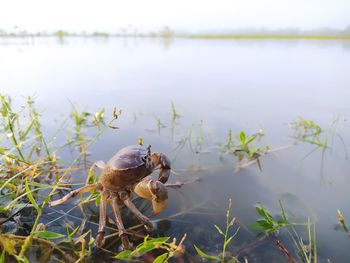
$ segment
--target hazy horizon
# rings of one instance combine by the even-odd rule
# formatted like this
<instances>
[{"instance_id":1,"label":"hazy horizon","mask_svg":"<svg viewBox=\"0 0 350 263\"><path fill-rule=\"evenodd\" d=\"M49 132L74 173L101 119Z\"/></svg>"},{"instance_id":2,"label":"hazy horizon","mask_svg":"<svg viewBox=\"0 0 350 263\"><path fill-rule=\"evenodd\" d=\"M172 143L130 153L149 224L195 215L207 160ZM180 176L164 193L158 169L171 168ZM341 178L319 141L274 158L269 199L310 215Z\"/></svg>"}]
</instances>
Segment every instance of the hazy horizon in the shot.
<instances>
[{"instance_id":1,"label":"hazy horizon","mask_svg":"<svg viewBox=\"0 0 350 263\"><path fill-rule=\"evenodd\" d=\"M144 2L133 0L125 2L108 0L98 1L91 0L87 1L78 0L74 1L46 1L42 0L26 1L15 0L2 3L1 7L0 24L2 30L14 32L24 30L32 32L63 30L73 32L86 32L101 31L111 33L120 32L121 30L147 32L158 30L166 26L177 32L188 32L195 33L207 31L222 31L246 29L259 29L264 28L271 30L297 28L303 31L330 28L337 30L343 30L350 26L350 17L347 12L350 8L350 2L345 0L287 0L283 1L273 0L262 1L258 0L243 1L239 0L198 1L196 0L188 2L183 0L172 2L161 0L156 0Z\"/></svg>"}]
</instances>

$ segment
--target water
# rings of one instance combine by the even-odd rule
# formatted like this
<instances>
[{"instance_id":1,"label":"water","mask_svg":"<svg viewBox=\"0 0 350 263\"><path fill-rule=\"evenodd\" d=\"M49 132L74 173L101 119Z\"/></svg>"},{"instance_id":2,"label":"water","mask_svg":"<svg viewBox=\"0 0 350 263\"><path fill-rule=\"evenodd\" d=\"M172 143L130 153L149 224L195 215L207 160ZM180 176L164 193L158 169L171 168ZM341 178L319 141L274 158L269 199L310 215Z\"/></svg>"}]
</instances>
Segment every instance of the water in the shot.
<instances>
[{"instance_id":1,"label":"water","mask_svg":"<svg viewBox=\"0 0 350 263\"><path fill-rule=\"evenodd\" d=\"M194 256L193 243L209 254L219 254L222 240L214 228L214 224L224 227L228 199L232 198L234 214L242 226L228 250L234 253L245 247L241 254L247 256L250 262L281 262L286 260L274 244L274 238L267 239L253 247L257 233L248 228L259 217L254 206L260 202L274 215L279 213L279 199L294 220L306 221L308 217L315 221L319 261L346 262L350 260L349 238L344 231L335 229L337 222L337 209L341 209L349 223L350 214L348 189L350 164L346 157L349 150L350 41L284 40L211 40L177 39L171 40L66 38L61 40L54 38L36 38L32 39L1 39L0 44L0 85L2 93L10 95L19 103L22 96L36 94L36 106L43 111L42 122L50 136L71 109L70 101L80 109L95 111L102 109L111 110L114 105L124 110L117 124L120 130L109 130L90 149L89 163L101 159L106 161L122 146L137 143L138 136L142 136L145 144L151 144L153 150L165 153L172 161L171 182L200 178L200 182L190 183L178 189L169 188L169 208L154 219L164 219L158 222L158 230L152 234L180 237L187 232L186 249ZM262 128L265 133L258 145L268 145L272 148L288 145L293 141L293 132L288 124L302 116L313 120L325 129L329 128L333 120L338 117L335 134L323 156L320 149L304 158L315 147L301 141L297 145L266 155L261 160L262 172L255 164L235 173L237 163L235 156L220 153L219 144L225 142L230 128L235 132L243 130L250 135ZM64 221L80 226L81 210L77 207L65 217L50 224L53 230L61 232ZM95 236L98 222L98 210L92 203L86 211L88 220L86 228L92 228ZM277 237L295 257L295 250L286 231L281 231ZM72 174L72 182L84 182L86 174L82 171ZM171 102L181 116L172 124ZM48 210L44 220L50 222L59 215ZM65 204L58 209L67 212L76 201ZM130 227L138 222L128 215L125 224ZM298 228L299 234L307 241L306 228ZM157 117L166 126L157 131ZM112 237L111 250L115 249L118 239ZM180 144L191 134L191 143ZM64 134L56 140L58 144L64 141ZM68 160L72 157L68 153L61 158ZM199 143L201 130L203 134L203 144Z\"/></svg>"}]
</instances>

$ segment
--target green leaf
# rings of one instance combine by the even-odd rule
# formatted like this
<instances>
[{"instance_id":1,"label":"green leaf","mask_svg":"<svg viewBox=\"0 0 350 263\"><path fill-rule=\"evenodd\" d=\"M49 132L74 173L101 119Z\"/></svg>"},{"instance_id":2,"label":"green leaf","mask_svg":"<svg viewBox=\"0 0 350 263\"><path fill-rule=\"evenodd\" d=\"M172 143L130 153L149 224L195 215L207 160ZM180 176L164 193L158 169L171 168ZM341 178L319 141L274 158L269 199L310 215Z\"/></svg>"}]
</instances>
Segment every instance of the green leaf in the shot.
<instances>
[{"instance_id":1,"label":"green leaf","mask_svg":"<svg viewBox=\"0 0 350 263\"><path fill-rule=\"evenodd\" d=\"M125 250L119 253L114 257L117 259L131 259L132 257L132 252L134 251L129 250Z\"/></svg>"},{"instance_id":2,"label":"green leaf","mask_svg":"<svg viewBox=\"0 0 350 263\"><path fill-rule=\"evenodd\" d=\"M285 224L287 221L287 217L283 206L281 200L279 200L279 202L281 209L282 217Z\"/></svg>"},{"instance_id":3,"label":"green leaf","mask_svg":"<svg viewBox=\"0 0 350 263\"><path fill-rule=\"evenodd\" d=\"M264 229L268 229L274 226L272 225L274 224L272 224L264 219L260 219L256 221L258 222L257 223L263 227Z\"/></svg>"},{"instance_id":4,"label":"green leaf","mask_svg":"<svg viewBox=\"0 0 350 263\"><path fill-rule=\"evenodd\" d=\"M271 214L267 211L265 207L264 207L260 204L261 205L256 207L256 211L268 221L270 222L274 221L274 220Z\"/></svg>"},{"instance_id":5,"label":"green leaf","mask_svg":"<svg viewBox=\"0 0 350 263\"><path fill-rule=\"evenodd\" d=\"M37 231L33 233L35 234L35 235L40 238L49 239L56 239L61 238L66 236L64 235L59 233L48 231Z\"/></svg>"},{"instance_id":6,"label":"green leaf","mask_svg":"<svg viewBox=\"0 0 350 263\"><path fill-rule=\"evenodd\" d=\"M264 208L261 206L256 206L256 210L261 216L265 217Z\"/></svg>"},{"instance_id":7,"label":"green leaf","mask_svg":"<svg viewBox=\"0 0 350 263\"><path fill-rule=\"evenodd\" d=\"M252 223L254 224L250 224L249 227L251 229L257 231L264 231L266 228L257 223Z\"/></svg>"},{"instance_id":8,"label":"green leaf","mask_svg":"<svg viewBox=\"0 0 350 263\"><path fill-rule=\"evenodd\" d=\"M136 251L140 253L141 254L143 254L153 250L159 247L158 246L159 243L148 243L144 245L139 247Z\"/></svg>"},{"instance_id":9,"label":"green leaf","mask_svg":"<svg viewBox=\"0 0 350 263\"><path fill-rule=\"evenodd\" d=\"M162 244L168 241L169 239L169 237L160 237L158 238L154 238L147 240L148 245L149 244L154 243L158 244Z\"/></svg>"},{"instance_id":10,"label":"green leaf","mask_svg":"<svg viewBox=\"0 0 350 263\"><path fill-rule=\"evenodd\" d=\"M27 195L30 201L36 210L39 211L39 209L38 205L35 200L32 194L28 184L28 177L25 182L25 187Z\"/></svg>"},{"instance_id":11,"label":"green leaf","mask_svg":"<svg viewBox=\"0 0 350 263\"><path fill-rule=\"evenodd\" d=\"M241 131L239 135L240 136L240 140L242 144L245 144L246 139L246 135L245 135L244 131Z\"/></svg>"},{"instance_id":12,"label":"green leaf","mask_svg":"<svg viewBox=\"0 0 350 263\"><path fill-rule=\"evenodd\" d=\"M75 228L72 232L68 234L68 238L71 239L71 238L78 230L80 226L79 226Z\"/></svg>"},{"instance_id":13,"label":"green leaf","mask_svg":"<svg viewBox=\"0 0 350 263\"><path fill-rule=\"evenodd\" d=\"M201 250L195 245L194 246L194 247L199 255L203 258L209 260L214 260L219 261L220 259L219 257L215 256L208 255Z\"/></svg>"},{"instance_id":14,"label":"green leaf","mask_svg":"<svg viewBox=\"0 0 350 263\"><path fill-rule=\"evenodd\" d=\"M232 236L226 240L224 244L224 247L226 247L231 241L234 236Z\"/></svg>"},{"instance_id":15,"label":"green leaf","mask_svg":"<svg viewBox=\"0 0 350 263\"><path fill-rule=\"evenodd\" d=\"M5 250L3 250L0 257L0 263L5 263Z\"/></svg>"},{"instance_id":16,"label":"green leaf","mask_svg":"<svg viewBox=\"0 0 350 263\"><path fill-rule=\"evenodd\" d=\"M98 207L100 205L101 199L101 195L102 194L98 193L95 200L95 205Z\"/></svg>"},{"instance_id":17,"label":"green leaf","mask_svg":"<svg viewBox=\"0 0 350 263\"><path fill-rule=\"evenodd\" d=\"M248 144L255 140L257 136L255 135L251 137L246 143L247 144Z\"/></svg>"},{"instance_id":18,"label":"green leaf","mask_svg":"<svg viewBox=\"0 0 350 263\"><path fill-rule=\"evenodd\" d=\"M219 226L215 225L214 226L220 234L224 236L224 234L222 230L221 230Z\"/></svg>"},{"instance_id":19,"label":"green leaf","mask_svg":"<svg viewBox=\"0 0 350 263\"><path fill-rule=\"evenodd\" d=\"M90 248L92 246L95 240L92 236L92 234L90 231L90 236L88 244Z\"/></svg>"},{"instance_id":20,"label":"green leaf","mask_svg":"<svg viewBox=\"0 0 350 263\"><path fill-rule=\"evenodd\" d=\"M160 263L167 262L168 253L165 253L161 255L156 258L153 262L154 263Z\"/></svg>"},{"instance_id":21,"label":"green leaf","mask_svg":"<svg viewBox=\"0 0 350 263\"><path fill-rule=\"evenodd\" d=\"M149 237L147 236L146 236L143 243L140 244L136 247L135 252L137 252L141 254L144 254L152 250L156 249L161 245L165 243L169 240L169 237L162 237L150 239L146 239Z\"/></svg>"}]
</instances>

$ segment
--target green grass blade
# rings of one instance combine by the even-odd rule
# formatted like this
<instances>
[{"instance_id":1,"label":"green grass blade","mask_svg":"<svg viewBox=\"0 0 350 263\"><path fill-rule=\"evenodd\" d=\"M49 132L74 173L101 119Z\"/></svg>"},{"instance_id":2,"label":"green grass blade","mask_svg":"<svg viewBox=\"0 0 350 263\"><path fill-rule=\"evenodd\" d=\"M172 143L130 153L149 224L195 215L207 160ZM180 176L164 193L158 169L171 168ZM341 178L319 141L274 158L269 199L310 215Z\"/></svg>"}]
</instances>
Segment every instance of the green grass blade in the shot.
<instances>
[{"instance_id":1,"label":"green grass blade","mask_svg":"<svg viewBox=\"0 0 350 263\"><path fill-rule=\"evenodd\" d=\"M161 255L156 258L153 262L154 263L160 263L167 262L168 253L165 253Z\"/></svg>"},{"instance_id":2,"label":"green grass blade","mask_svg":"<svg viewBox=\"0 0 350 263\"><path fill-rule=\"evenodd\" d=\"M197 247L195 244L194 247L199 255L203 258L208 260L212 260L219 261L220 259L219 257L215 256L208 255Z\"/></svg>"},{"instance_id":3,"label":"green grass blade","mask_svg":"<svg viewBox=\"0 0 350 263\"><path fill-rule=\"evenodd\" d=\"M25 183L25 187L28 198L32 204L34 208L38 211L39 211L39 207L34 198L29 187L28 183L28 179L26 179Z\"/></svg>"}]
</instances>

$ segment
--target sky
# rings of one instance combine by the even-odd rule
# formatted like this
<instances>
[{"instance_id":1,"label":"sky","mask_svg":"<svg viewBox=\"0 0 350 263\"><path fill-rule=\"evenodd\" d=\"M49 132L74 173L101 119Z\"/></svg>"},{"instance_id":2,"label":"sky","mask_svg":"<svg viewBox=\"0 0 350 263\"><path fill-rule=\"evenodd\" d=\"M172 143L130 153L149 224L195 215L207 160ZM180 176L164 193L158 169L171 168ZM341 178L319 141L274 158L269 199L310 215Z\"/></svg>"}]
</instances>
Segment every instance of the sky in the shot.
<instances>
[{"instance_id":1,"label":"sky","mask_svg":"<svg viewBox=\"0 0 350 263\"><path fill-rule=\"evenodd\" d=\"M217 0L213 1L201 0L179 0L173 1L161 0L49 0L0 0L0 29L10 30L49 31L57 30L80 31L93 31L120 32L121 28L132 30L136 29L142 32L160 29L164 26L168 26L176 31L200 32L200 31L256 28L258 29L264 27L270 29L286 28L295 27L306 30L328 27L338 29L343 29L350 25L350 0Z\"/></svg>"}]
</instances>

